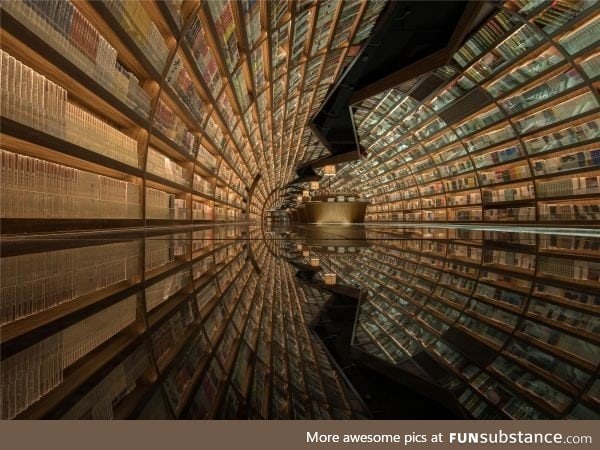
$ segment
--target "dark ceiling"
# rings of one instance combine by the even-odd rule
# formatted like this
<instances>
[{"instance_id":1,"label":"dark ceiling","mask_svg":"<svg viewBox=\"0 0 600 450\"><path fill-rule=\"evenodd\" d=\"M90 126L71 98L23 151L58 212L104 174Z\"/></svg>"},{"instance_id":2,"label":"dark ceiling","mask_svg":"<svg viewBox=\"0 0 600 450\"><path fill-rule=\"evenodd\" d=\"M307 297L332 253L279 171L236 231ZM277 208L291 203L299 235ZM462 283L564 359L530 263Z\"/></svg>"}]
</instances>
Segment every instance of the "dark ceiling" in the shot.
<instances>
[{"instance_id":1,"label":"dark ceiling","mask_svg":"<svg viewBox=\"0 0 600 450\"><path fill-rule=\"evenodd\" d=\"M364 88L446 46L459 22L469 1L391 1L381 17L371 37L332 91L321 109L313 119L313 128L319 135L334 156L348 153L346 160L356 159L358 155L349 108L350 98L355 91Z\"/></svg>"}]
</instances>

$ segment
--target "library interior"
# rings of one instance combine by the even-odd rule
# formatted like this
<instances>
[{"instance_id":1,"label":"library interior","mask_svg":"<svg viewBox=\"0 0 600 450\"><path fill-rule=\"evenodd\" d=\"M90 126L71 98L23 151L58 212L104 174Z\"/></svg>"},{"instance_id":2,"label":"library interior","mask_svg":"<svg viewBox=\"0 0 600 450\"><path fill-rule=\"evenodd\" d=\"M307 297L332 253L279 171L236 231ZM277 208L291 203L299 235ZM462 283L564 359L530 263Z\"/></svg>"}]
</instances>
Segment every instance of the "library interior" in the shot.
<instances>
[{"instance_id":1,"label":"library interior","mask_svg":"<svg viewBox=\"0 0 600 450\"><path fill-rule=\"evenodd\" d=\"M0 2L1 121L0 126L0 419L600 419L600 0L448 0L432 2L371 0L4 0Z\"/></svg>"}]
</instances>

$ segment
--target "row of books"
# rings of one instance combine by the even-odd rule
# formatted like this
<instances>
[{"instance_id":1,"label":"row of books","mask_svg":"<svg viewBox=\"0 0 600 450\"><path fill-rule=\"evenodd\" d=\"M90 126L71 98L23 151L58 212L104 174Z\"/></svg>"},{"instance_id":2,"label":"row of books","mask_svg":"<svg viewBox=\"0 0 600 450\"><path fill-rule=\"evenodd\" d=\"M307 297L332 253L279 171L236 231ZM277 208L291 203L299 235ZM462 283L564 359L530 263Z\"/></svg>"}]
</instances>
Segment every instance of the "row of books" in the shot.
<instances>
[{"instance_id":1,"label":"row of books","mask_svg":"<svg viewBox=\"0 0 600 450\"><path fill-rule=\"evenodd\" d=\"M534 171L536 175L552 174L557 172L573 170L588 167L592 168L593 167L600 166L600 150L584 150L565 154L551 158L534 160Z\"/></svg>"},{"instance_id":2,"label":"row of books","mask_svg":"<svg viewBox=\"0 0 600 450\"><path fill-rule=\"evenodd\" d=\"M541 0L513 0L508 3L508 7L526 15L530 15L535 11L542 7L544 8L533 17L533 21L541 27L546 33L550 34L555 30L563 25L583 11L594 4L590 1L575 1L562 0L546 4Z\"/></svg>"},{"instance_id":3,"label":"row of books","mask_svg":"<svg viewBox=\"0 0 600 450\"><path fill-rule=\"evenodd\" d=\"M483 203L487 203L504 202L516 200L525 200L534 199L536 192L532 184L525 184L527 185L516 187L512 187L501 189L482 189L481 196Z\"/></svg>"},{"instance_id":4,"label":"row of books","mask_svg":"<svg viewBox=\"0 0 600 450\"><path fill-rule=\"evenodd\" d=\"M66 369L135 321L136 317L137 297L134 295L102 310L52 335L1 361L3 378L2 389L2 419L12 419L53 389L65 381L65 369Z\"/></svg>"},{"instance_id":5,"label":"row of books","mask_svg":"<svg viewBox=\"0 0 600 450\"><path fill-rule=\"evenodd\" d=\"M483 211L483 220L488 221L511 221L528 222L536 220L536 211L535 207L512 207L508 208L488 208Z\"/></svg>"},{"instance_id":6,"label":"row of books","mask_svg":"<svg viewBox=\"0 0 600 450\"><path fill-rule=\"evenodd\" d=\"M69 410L61 418L68 420L110 420L115 418L115 412L121 400L138 386L142 377L152 365L151 358L146 346L140 345L111 371Z\"/></svg>"},{"instance_id":7,"label":"row of books","mask_svg":"<svg viewBox=\"0 0 600 450\"><path fill-rule=\"evenodd\" d=\"M600 136L600 119L594 119L556 130L554 130L550 133L524 140L525 146L529 154L534 154L546 152L566 146L593 140Z\"/></svg>"},{"instance_id":8,"label":"row of books","mask_svg":"<svg viewBox=\"0 0 600 450\"><path fill-rule=\"evenodd\" d=\"M535 271L536 259L535 255L524 253L503 250L485 249L483 253L483 258L482 260L484 265L491 264L509 267L510 271L515 267L521 270L525 270L531 272Z\"/></svg>"},{"instance_id":9,"label":"row of books","mask_svg":"<svg viewBox=\"0 0 600 450\"><path fill-rule=\"evenodd\" d=\"M590 79L596 79L600 74L600 55L597 51L596 53L578 62L579 65L583 71L587 74Z\"/></svg>"},{"instance_id":10,"label":"row of books","mask_svg":"<svg viewBox=\"0 0 600 450\"><path fill-rule=\"evenodd\" d=\"M47 310L62 303L67 302L135 277L139 274L140 247L135 241L54 251L3 258L1 272L3 281L1 291L2 300L1 311L1 324L9 323Z\"/></svg>"},{"instance_id":11,"label":"row of books","mask_svg":"<svg viewBox=\"0 0 600 450\"><path fill-rule=\"evenodd\" d=\"M567 279L589 281L597 281L600 275L599 269L600 267L599 263L595 261L575 260L571 260L569 264L565 264L565 258L560 258L547 256L543 256L540 260L540 264L538 270L541 274L551 275Z\"/></svg>"},{"instance_id":12,"label":"row of books","mask_svg":"<svg viewBox=\"0 0 600 450\"><path fill-rule=\"evenodd\" d=\"M598 35L600 32L600 15L597 13L582 25L560 37L558 40L559 43L571 56L583 50L592 46L598 42Z\"/></svg>"},{"instance_id":13,"label":"row of books","mask_svg":"<svg viewBox=\"0 0 600 450\"><path fill-rule=\"evenodd\" d=\"M179 307L177 311L173 314L151 333L151 338L153 351L159 367L164 366L164 362L167 356L171 354L195 319L191 301L187 300Z\"/></svg>"},{"instance_id":14,"label":"row of books","mask_svg":"<svg viewBox=\"0 0 600 450\"><path fill-rule=\"evenodd\" d=\"M83 108L68 101L68 92L13 57L1 49L0 69L2 74L2 85L1 92L3 116L24 124L32 128L53 135L89 150L138 168L137 141L118 130L113 126L90 113Z\"/></svg>"},{"instance_id":15,"label":"row of books","mask_svg":"<svg viewBox=\"0 0 600 450\"><path fill-rule=\"evenodd\" d=\"M102 37L91 23L69 2L55 0L44 2L32 2L11 1L3 2L2 8L88 75L132 109L147 119L150 109L150 97L141 87L137 78L118 63L116 50Z\"/></svg>"},{"instance_id":16,"label":"row of books","mask_svg":"<svg viewBox=\"0 0 600 450\"><path fill-rule=\"evenodd\" d=\"M505 93L525 84L530 80L540 74L549 70L565 60L561 52L555 47L549 47L538 54L523 62L507 73L502 75L483 86L494 98L498 98Z\"/></svg>"},{"instance_id":17,"label":"row of books","mask_svg":"<svg viewBox=\"0 0 600 450\"><path fill-rule=\"evenodd\" d=\"M213 184L196 173L194 173L193 187L195 191L198 191L212 196L214 189Z\"/></svg>"},{"instance_id":18,"label":"row of books","mask_svg":"<svg viewBox=\"0 0 600 450\"><path fill-rule=\"evenodd\" d=\"M139 218L141 211L141 194L140 185L35 158L17 154L0 149L2 161L2 216L18 218L90 218L113 219Z\"/></svg>"},{"instance_id":19,"label":"row of books","mask_svg":"<svg viewBox=\"0 0 600 450\"><path fill-rule=\"evenodd\" d=\"M190 273L184 269L176 273L147 287L145 291L146 310L150 311L158 306L183 289L187 285L190 280Z\"/></svg>"},{"instance_id":20,"label":"row of books","mask_svg":"<svg viewBox=\"0 0 600 450\"><path fill-rule=\"evenodd\" d=\"M455 194L448 197L448 206L461 206L466 205L477 204L481 203L481 192L471 192L473 193Z\"/></svg>"},{"instance_id":21,"label":"row of books","mask_svg":"<svg viewBox=\"0 0 600 450\"><path fill-rule=\"evenodd\" d=\"M469 68L465 72L475 81L480 83L487 79L499 71L504 67L517 59L523 54L539 44L543 40L543 36L531 26L524 24L489 52L479 59Z\"/></svg>"},{"instance_id":22,"label":"row of books","mask_svg":"<svg viewBox=\"0 0 600 450\"><path fill-rule=\"evenodd\" d=\"M174 111L160 98L157 104L155 112L153 125L157 127L165 136L178 145L192 158L199 145L199 137L190 132L184 123Z\"/></svg>"},{"instance_id":23,"label":"row of books","mask_svg":"<svg viewBox=\"0 0 600 450\"><path fill-rule=\"evenodd\" d=\"M173 60L166 77L166 81L192 114L197 121L202 124L205 120L208 113L206 107L203 103L189 74L179 53L178 52Z\"/></svg>"},{"instance_id":24,"label":"row of books","mask_svg":"<svg viewBox=\"0 0 600 450\"><path fill-rule=\"evenodd\" d=\"M520 157L522 156L521 149L519 145L514 145L509 147L508 147L482 154L477 154L472 156L474 164L478 168L484 167L497 164L502 162L506 162Z\"/></svg>"},{"instance_id":25,"label":"row of books","mask_svg":"<svg viewBox=\"0 0 600 450\"><path fill-rule=\"evenodd\" d=\"M146 217L152 219L168 219L175 220L188 218L188 213L185 198L176 198L175 194L170 193L148 187L146 187Z\"/></svg>"},{"instance_id":26,"label":"row of books","mask_svg":"<svg viewBox=\"0 0 600 450\"><path fill-rule=\"evenodd\" d=\"M538 197L544 198L549 197L559 197L576 195L600 193L599 182L600 184L600 176L593 175L580 177L566 178L556 180L542 181L538 181L537 184L536 190Z\"/></svg>"},{"instance_id":27,"label":"row of books","mask_svg":"<svg viewBox=\"0 0 600 450\"><path fill-rule=\"evenodd\" d=\"M586 92L555 105L547 108L540 111L516 120L514 124L517 129L522 135L530 132L536 129L541 128L571 117L575 117L584 113L598 108L599 104L593 92Z\"/></svg>"},{"instance_id":28,"label":"row of books","mask_svg":"<svg viewBox=\"0 0 600 450\"><path fill-rule=\"evenodd\" d=\"M544 236L540 236L540 241L539 246L545 250L570 253L597 254L600 250L600 241L593 239L589 239L577 236L564 236L546 235Z\"/></svg>"},{"instance_id":29,"label":"row of books","mask_svg":"<svg viewBox=\"0 0 600 450\"><path fill-rule=\"evenodd\" d=\"M115 19L120 23L124 30L135 42L138 47L148 59L158 73L162 73L168 54L168 49L163 38L158 29L144 9L140 1L117 2L109 1L104 4L109 10Z\"/></svg>"},{"instance_id":30,"label":"row of books","mask_svg":"<svg viewBox=\"0 0 600 450\"><path fill-rule=\"evenodd\" d=\"M5 51L0 49L1 58L0 65L2 77L1 85L2 115L35 128L61 137L65 136L67 100L67 92L59 86L38 73L15 58Z\"/></svg>"},{"instance_id":31,"label":"row of books","mask_svg":"<svg viewBox=\"0 0 600 450\"><path fill-rule=\"evenodd\" d=\"M184 168L177 163L150 146L148 149L146 167L148 172L152 173L159 176L172 181L180 185L185 186L189 185L189 178L185 172Z\"/></svg>"},{"instance_id":32,"label":"row of books","mask_svg":"<svg viewBox=\"0 0 600 450\"><path fill-rule=\"evenodd\" d=\"M161 237L154 239L149 239L145 240L145 270L146 272L163 266L175 260L176 257L185 257L186 253L186 240L185 235L174 235L167 238Z\"/></svg>"},{"instance_id":33,"label":"row of books","mask_svg":"<svg viewBox=\"0 0 600 450\"><path fill-rule=\"evenodd\" d=\"M481 185L487 185L499 183L531 177L531 173L528 165L524 165L520 166L516 166L504 169L505 168L499 168L489 171L481 171L478 173L479 177L479 181Z\"/></svg>"},{"instance_id":34,"label":"row of books","mask_svg":"<svg viewBox=\"0 0 600 450\"><path fill-rule=\"evenodd\" d=\"M467 41L455 54L453 58L461 67L465 67L482 53L491 47L508 33L514 26L513 18L505 12L500 12L487 21L485 25L476 32L474 36Z\"/></svg>"},{"instance_id":35,"label":"row of books","mask_svg":"<svg viewBox=\"0 0 600 450\"><path fill-rule=\"evenodd\" d=\"M599 347L586 340L574 336L556 329L531 320L525 320L519 328L519 332L533 341L541 342L552 346L558 350L565 352L575 357L592 364L597 364L599 352Z\"/></svg>"},{"instance_id":36,"label":"row of books","mask_svg":"<svg viewBox=\"0 0 600 450\"><path fill-rule=\"evenodd\" d=\"M451 191L464 190L471 188L477 187L477 178L474 176L468 176L470 177L458 178L444 181L444 185L447 191Z\"/></svg>"},{"instance_id":37,"label":"row of books","mask_svg":"<svg viewBox=\"0 0 600 450\"><path fill-rule=\"evenodd\" d=\"M512 115L539 103L545 102L561 94L565 91L583 83L584 80L576 69L571 68L548 79L547 80L513 96L502 99L500 103L508 113Z\"/></svg>"},{"instance_id":38,"label":"row of books","mask_svg":"<svg viewBox=\"0 0 600 450\"><path fill-rule=\"evenodd\" d=\"M174 411L179 411L181 407L181 402L185 392L189 390L192 379L197 369L202 360L202 356L207 352L207 343L203 333L197 333L193 338L180 353L173 366L165 378L164 385L167 397Z\"/></svg>"},{"instance_id":39,"label":"row of books","mask_svg":"<svg viewBox=\"0 0 600 450\"><path fill-rule=\"evenodd\" d=\"M197 220L211 220L213 217L213 207L207 204L199 202L192 202L192 219Z\"/></svg>"},{"instance_id":40,"label":"row of books","mask_svg":"<svg viewBox=\"0 0 600 450\"><path fill-rule=\"evenodd\" d=\"M540 211L539 214L540 220L549 221L597 220L600 219L600 206L596 200L592 199L588 201L572 201L568 203L556 203L552 202L539 204Z\"/></svg>"}]
</instances>

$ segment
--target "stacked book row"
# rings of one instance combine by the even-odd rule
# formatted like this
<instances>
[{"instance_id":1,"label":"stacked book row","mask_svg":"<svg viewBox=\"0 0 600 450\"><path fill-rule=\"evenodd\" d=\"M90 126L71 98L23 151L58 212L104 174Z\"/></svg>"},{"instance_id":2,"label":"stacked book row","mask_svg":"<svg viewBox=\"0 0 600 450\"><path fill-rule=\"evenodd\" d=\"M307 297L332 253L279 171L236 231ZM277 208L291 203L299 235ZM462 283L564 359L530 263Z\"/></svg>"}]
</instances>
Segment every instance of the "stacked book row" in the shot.
<instances>
[{"instance_id":1,"label":"stacked book row","mask_svg":"<svg viewBox=\"0 0 600 450\"><path fill-rule=\"evenodd\" d=\"M471 192L473 193L468 193L449 196L448 199L448 206L458 206L476 204L481 204L481 196L480 192Z\"/></svg>"},{"instance_id":2,"label":"stacked book row","mask_svg":"<svg viewBox=\"0 0 600 450\"><path fill-rule=\"evenodd\" d=\"M187 219L187 215L186 200L181 198L176 198L175 194L169 193L149 187L146 187L146 217L152 219Z\"/></svg>"},{"instance_id":3,"label":"stacked book row","mask_svg":"<svg viewBox=\"0 0 600 450\"><path fill-rule=\"evenodd\" d=\"M488 185L526 178L531 176L530 170L528 165L518 166L504 169L500 168L492 171L483 171L479 172L479 180L481 185Z\"/></svg>"},{"instance_id":4,"label":"stacked book row","mask_svg":"<svg viewBox=\"0 0 600 450\"><path fill-rule=\"evenodd\" d=\"M490 203L510 201L527 200L535 198L535 190L533 184L529 184L527 185L513 188L495 189L497 190L485 189L482 190L482 195L483 203Z\"/></svg>"},{"instance_id":5,"label":"stacked book row","mask_svg":"<svg viewBox=\"0 0 600 450\"><path fill-rule=\"evenodd\" d=\"M525 140L525 146L529 154L541 153L569 145L596 139L600 136L600 119L593 119L580 124L573 125L538 137L535 137Z\"/></svg>"},{"instance_id":6,"label":"stacked book row","mask_svg":"<svg viewBox=\"0 0 600 450\"><path fill-rule=\"evenodd\" d=\"M514 114L534 105L545 101L560 94L565 91L584 82L576 69L571 68L543 82L516 95L512 96L499 102L509 114Z\"/></svg>"},{"instance_id":7,"label":"stacked book row","mask_svg":"<svg viewBox=\"0 0 600 450\"><path fill-rule=\"evenodd\" d=\"M189 272L184 269L168 277L153 284L145 290L146 310L150 311L166 301L172 296L183 289L189 281Z\"/></svg>"},{"instance_id":8,"label":"stacked book row","mask_svg":"<svg viewBox=\"0 0 600 450\"><path fill-rule=\"evenodd\" d=\"M537 189L538 197L546 198L551 197L559 197L586 194L600 193L600 176L594 175L593 176L589 176L569 178L554 180L537 182Z\"/></svg>"},{"instance_id":9,"label":"stacked book row","mask_svg":"<svg viewBox=\"0 0 600 450\"><path fill-rule=\"evenodd\" d=\"M53 135L89 150L138 168L137 141L118 130L113 126L90 113L81 107L69 102L67 91L14 58L1 49L0 54L2 116L24 124L32 128Z\"/></svg>"},{"instance_id":10,"label":"stacked book row","mask_svg":"<svg viewBox=\"0 0 600 450\"><path fill-rule=\"evenodd\" d=\"M126 33L133 38L139 48L152 64L158 73L162 73L168 54L168 49L161 34L144 9L140 1L128 1L124 2L112 1L104 3L121 25Z\"/></svg>"},{"instance_id":11,"label":"stacked book row","mask_svg":"<svg viewBox=\"0 0 600 450\"><path fill-rule=\"evenodd\" d=\"M189 181L184 170L179 164L151 147L148 148L147 163L147 171L154 174L183 186L189 186Z\"/></svg>"},{"instance_id":12,"label":"stacked book row","mask_svg":"<svg viewBox=\"0 0 600 450\"><path fill-rule=\"evenodd\" d=\"M584 49L590 47L598 42L600 33L600 14L596 13L592 18L576 29L562 36L558 41L567 52L572 55L575 54Z\"/></svg>"},{"instance_id":13,"label":"stacked book row","mask_svg":"<svg viewBox=\"0 0 600 450\"><path fill-rule=\"evenodd\" d=\"M190 301L186 301L174 314L152 333L151 337L154 354L159 366L169 354L174 347L178 344L188 328L194 320L194 315Z\"/></svg>"},{"instance_id":14,"label":"stacked book row","mask_svg":"<svg viewBox=\"0 0 600 450\"><path fill-rule=\"evenodd\" d=\"M61 418L69 420L109 420L114 419L115 410L123 398L137 387L141 378L151 365L151 359L146 347L142 345L126 358L84 396Z\"/></svg>"},{"instance_id":15,"label":"stacked book row","mask_svg":"<svg viewBox=\"0 0 600 450\"><path fill-rule=\"evenodd\" d=\"M175 112L161 99L159 99L154 116L154 125L171 140L183 148L190 156L194 155L195 151L199 144L200 139L189 131L183 122Z\"/></svg>"},{"instance_id":16,"label":"stacked book row","mask_svg":"<svg viewBox=\"0 0 600 450\"><path fill-rule=\"evenodd\" d=\"M67 58L80 69L104 87L110 92L141 115L147 119L150 109L150 96L139 86L139 80L117 62L117 52L98 32L90 22L69 2L56 0L40 2L3 1L2 7L20 22Z\"/></svg>"},{"instance_id":17,"label":"stacked book row","mask_svg":"<svg viewBox=\"0 0 600 450\"><path fill-rule=\"evenodd\" d=\"M600 54L598 52L594 54L583 60L578 63L579 65L588 76L590 79L594 79L600 75Z\"/></svg>"},{"instance_id":18,"label":"stacked book row","mask_svg":"<svg viewBox=\"0 0 600 450\"><path fill-rule=\"evenodd\" d=\"M538 159L533 162L535 175L553 174L557 172L575 170L580 168L600 166L600 150L584 150L545 159Z\"/></svg>"},{"instance_id":19,"label":"stacked book row","mask_svg":"<svg viewBox=\"0 0 600 450\"><path fill-rule=\"evenodd\" d=\"M17 154L0 149L0 154L2 161L1 174L2 200L2 217L27 218L79 218L118 219L139 218L141 213L141 196L139 185L50 162Z\"/></svg>"},{"instance_id":20,"label":"stacked book row","mask_svg":"<svg viewBox=\"0 0 600 450\"><path fill-rule=\"evenodd\" d=\"M482 58L475 62L466 72L472 79L480 83L499 71L505 66L516 59L531 48L539 44L543 39L541 34L528 25L524 25L494 48Z\"/></svg>"},{"instance_id":21,"label":"stacked book row","mask_svg":"<svg viewBox=\"0 0 600 450\"><path fill-rule=\"evenodd\" d=\"M467 189L477 187L477 180L475 175L463 178L458 178L450 180L445 180L444 183L446 191L454 191Z\"/></svg>"},{"instance_id":22,"label":"stacked book row","mask_svg":"<svg viewBox=\"0 0 600 450\"><path fill-rule=\"evenodd\" d=\"M567 203L543 203L539 204L540 216L540 220L551 221L578 220L600 220L600 206L596 200L590 200L586 203L582 201Z\"/></svg>"},{"instance_id":23,"label":"stacked book row","mask_svg":"<svg viewBox=\"0 0 600 450\"><path fill-rule=\"evenodd\" d=\"M198 202L192 202L192 219L197 220L211 220L213 217L213 207L207 204Z\"/></svg>"},{"instance_id":24,"label":"stacked book row","mask_svg":"<svg viewBox=\"0 0 600 450\"><path fill-rule=\"evenodd\" d=\"M521 150L518 144L509 147L483 154L479 155L474 155L473 160L477 168L480 168L515 159L521 156Z\"/></svg>"},{"instance_id":25,"label":"stacked book row","mask_svg":"<svg viewBox=\"0 0 600 450\"><path fill-rule=\"evenodd\" d=\"M192 24L185 35L187 43L195 60L198 69L210 91L213 97L216 99L222 87L222 81L213 51L209 46L205 35L205 31L203 26L199 20L194 20Z\"/></svg>"},{"instance_id":26,"label":"stacked book row","mask_svg":"<svg viewBox=\"0 0 600 450\"><path fill-rule=\"evenodd\" d=\"M2 258L2 287L0 291L2 300L1 306L0 323L5 324L45 311L53 307L138 276L140 251L138 243L133 242L115 243L95 246Z\"/></svg>"},{"instance_id":27,"label":"stacked book row","mask_svg":"<svg viewBox=\"0 0 600 450\"><path fill-rule=\"evenodd\" d=\"M495 44L514 27L511 17L506 13L500 12L493 17L470 39L456 52L453 58L462 68L466 66L484 52Z\"/></svg>"},{"instance_id":28,"label":"stacked book row","mask_svg":"<svg viewBox=\"0 0 600 450\"><path fill-rule=\"evenodd\" d=\"M2 419L11 419L26 409L48 392L64 381L64 370L135 321L136 315L136 296L131 296L49 337L44 339L6 359L2 360L1 365L3 377L2 390Z\"/></svg>"},{"instance_id":29,"label":"stacked book row","mask_svg":"<svg viewBox=\"0 0 600 450\"><path fill-rule=\"evenodd\" d=\"M588 92L566 100L561 103L517 120L514 124L521 134L526 134L536 129L541 128L562 120L577 116L584 113L598 108L598 101L592 91Z\"/></svg>"},{"instance_id":30,"label":"stacked book row","mask_svg":"<svg viewBox=\"0 0 600 450\"><path fill-rule=\"evenodd\" d=\"M523 61L520 65L515 68L484 87L492 96L496 98L507 92L524 84L529 80L557 65L564 60L564 56L554 47L550 47L529 60Z\"/></svg>"},{"instance_id":31,"label":"stacked book row","mask_svg":"<svg viewBox=\"0 0 600 450\"><path fill-rule=\"evenodd\" d=\"M207 115L206 108L199 96L196 87L187 71L187 70L181 57L178 53L173 60L166 77L166 81L171 87L199 123L204 123Z\"/></svg>"}]
</instances>

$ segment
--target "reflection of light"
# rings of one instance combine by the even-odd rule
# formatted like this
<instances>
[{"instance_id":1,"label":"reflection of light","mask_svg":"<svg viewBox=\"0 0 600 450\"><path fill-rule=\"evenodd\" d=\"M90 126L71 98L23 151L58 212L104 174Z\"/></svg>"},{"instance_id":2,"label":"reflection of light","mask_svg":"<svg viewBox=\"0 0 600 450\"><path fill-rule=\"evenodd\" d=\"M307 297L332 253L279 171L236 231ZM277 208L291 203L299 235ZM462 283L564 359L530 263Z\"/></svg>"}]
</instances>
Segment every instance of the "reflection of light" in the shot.
<instances>
[{"instance_id":1,"label":"reflection of light","mask_svg":"<svg viewBox=\"0 0 600 450\"><path fill-rule=\"evenodd\" d=\"M325 273L327 274L323 274L324 283L327 285L335 285L336 283L336 274L334 273Z\"/></svg>"},{"instance_id":2,"label":"reflection of light","mask_svg":"<svg viewBox=\"0 0 600 450\"><path fill-rule=\"evenodd\" d=\"M310 259L310 265L314 267L319 266L320 261L319 258L315 257L314 257Z\"/></svg>"},{"instance_id":3,"label":"reflection of light","mask_svg":"<svg viewBox=\"0 0 600 450\"><path fill-rule=\"evenodd\" d=\"M336 174L336 166L334 165L327 165L323 167L323 169L324 175L328 175L327 176Z\"/></svg>"},{"instance_id":4,"label":"reflection of light","mask_svg":"<svg viewBox=\"0 0 600 450\"><path fill-rule=\"evenodd\" d=\"M313 181L311 182L310 183L310 189L315 190L319 189L319 182L317 181Z\"/></svg>"}]
</instances>

